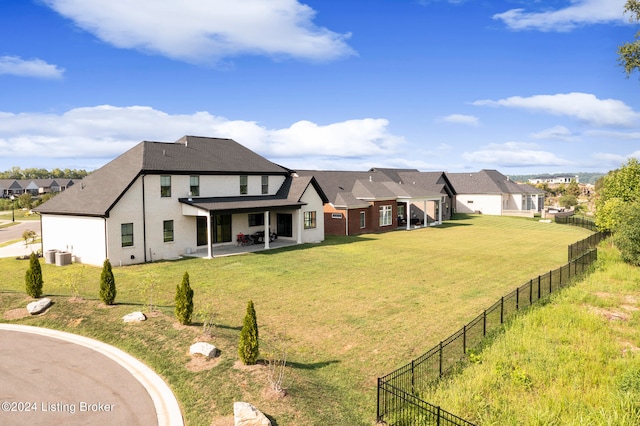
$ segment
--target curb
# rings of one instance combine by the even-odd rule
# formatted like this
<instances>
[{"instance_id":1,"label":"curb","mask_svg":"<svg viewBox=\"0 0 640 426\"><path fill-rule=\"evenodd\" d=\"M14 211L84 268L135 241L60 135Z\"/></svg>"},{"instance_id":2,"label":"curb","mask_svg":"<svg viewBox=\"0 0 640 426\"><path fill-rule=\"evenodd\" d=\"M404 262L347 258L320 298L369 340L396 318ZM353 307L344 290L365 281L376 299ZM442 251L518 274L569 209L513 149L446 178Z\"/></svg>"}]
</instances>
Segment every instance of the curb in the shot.
<instances>
[{"instance_id":1,"label":"curb","mask_svg":"<svg viewBox=\"0 0 640 426\"><path fill-rule=\"evenodd\" d=\"M154 404L159 426L182 426L184 423L179 405L172 391L159 375L144 364L132 356L117 348L94 339L65 332L31 326L0 323L0 330L17 331L45 336L73 343L96 351L106 356L116 362L131 373L143 386L149 394Z\"/></svg>"}]
</instances>

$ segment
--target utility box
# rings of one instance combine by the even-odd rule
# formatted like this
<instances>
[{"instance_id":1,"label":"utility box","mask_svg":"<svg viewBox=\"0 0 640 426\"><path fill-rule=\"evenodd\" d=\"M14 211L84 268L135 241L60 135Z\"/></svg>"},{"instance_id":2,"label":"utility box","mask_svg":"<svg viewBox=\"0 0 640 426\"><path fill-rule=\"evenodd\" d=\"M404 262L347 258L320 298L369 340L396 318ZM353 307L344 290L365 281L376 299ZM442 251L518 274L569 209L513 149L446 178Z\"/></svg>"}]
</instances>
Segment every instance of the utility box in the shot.
<instances>
[{"instance_id":1,"label":"utility box","mask_svg":"<svg viewBox=\"0 0 640 426\"><path fill-rule=\"evenodd\" d=\"M56 266L62 266L71 264L71 256L72 256L70 252L64 252L60 251L62 252L56 252L55 255L55 262Z\"/></svg>"},{"instance_id":2,"label":"utility box","mask_svg":"<svg viewBox=\"0 0 640 426\"><path fill-rule=\"evenodd\" d=\"M56 263L56 259L55 255L58 250L47 250L45 253L45 263L48 264L54 264Z\"/></svg>"}]
</instances>

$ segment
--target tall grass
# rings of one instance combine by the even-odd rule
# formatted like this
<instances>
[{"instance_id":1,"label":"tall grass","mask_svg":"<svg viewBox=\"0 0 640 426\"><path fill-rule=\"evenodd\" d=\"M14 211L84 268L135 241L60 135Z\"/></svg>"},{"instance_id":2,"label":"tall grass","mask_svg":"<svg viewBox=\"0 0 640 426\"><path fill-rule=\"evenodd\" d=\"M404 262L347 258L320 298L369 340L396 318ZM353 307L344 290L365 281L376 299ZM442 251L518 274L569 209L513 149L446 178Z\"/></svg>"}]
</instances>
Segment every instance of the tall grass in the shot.
<instances>
[{"instance_id":1,"label":"tall grass","mask_svg":"<svg viewBox=\"0 0 640 426\"><path fill-rule=\"evenodd\" d=\"M616 250L607 243L603 243L599 251L599 259L596 271L577 284L552 297L551 302L536 308L510 322L501 334L477 356L468 368L422 397L478 425L640 425L640 298L640 269L622 263Z\"/></svg>"},{"instance_id":2,"label":"tall grass","mask_svg":"<svg viewBox=\"0 0 640 426\"><path fill-rule=\"evenodd\" d=\"M98 300L100 268L78 265L63 266L43 265L44 291L57 304L44 316L13 320L20 323L46 326L91 336L125 349L158 371L174 389L189 425L209 424L214 417L231 415L233 401L242 399L254 403L282 425L370 425L375 419L375 379L416 357L475 317L482 309L531 278L566 263L567 245L591 234L580 228L539 222L525 219L484 216L463 216L440 227L351 237L330 237L323 243L210 260L194 259L113 268L118 294L114 308L101 307ZM255 303L261 339L285 332L290 341L288 376L284 384L290 395L283 400L272 400L261 393L267 382L260 370L243 370L232 367L237 357L238 338L247 302L250 298ZM188 346L202 334L197 324L189 327L177 326L172 312L176 287L187 270L194 293L194 313L211 304L216 312L217 325L213 343L222 351L214 369L196 372L188 370ZM0 311L25 307L24 280L25 262L1 258ZM163 314L136 326L122 324L121 316L134 310L144 310L149 296L142 291L150 279L157 280L154 302ZM81 304L68 298L75 289L84 300Z\"/></svg>"}]
</instances>

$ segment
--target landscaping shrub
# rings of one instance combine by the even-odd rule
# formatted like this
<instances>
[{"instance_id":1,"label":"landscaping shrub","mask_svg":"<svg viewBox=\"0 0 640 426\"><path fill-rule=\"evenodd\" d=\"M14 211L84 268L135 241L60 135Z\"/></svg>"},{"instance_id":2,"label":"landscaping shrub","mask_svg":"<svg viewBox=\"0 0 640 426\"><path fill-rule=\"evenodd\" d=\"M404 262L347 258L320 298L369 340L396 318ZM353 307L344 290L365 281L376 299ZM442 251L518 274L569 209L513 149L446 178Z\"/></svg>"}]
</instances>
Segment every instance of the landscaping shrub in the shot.
<instances>
[{"instance_id":1,"label":"landscaping shrub","mask_svg":"<svg viewBox=\"0 0 640 426\"><path fill-rule=\"evenodd\" d=\"M100 282L100 298L105 304L110 305L114 304L115 299L116 295L116 287L115 280L113 274L111 265L109 259L106 259L103 264Z\"/></svg>"},{"instance_id":2,"label":"landscaping shrub","mask_svg":"<svg viewBox=\"0 0 640 426\"><path fill-rule=\"evenodd\" d=\"M179 322L184 325L190 324L193 311L193 291L190 286L188 272L185 271L181 284L177 286L175 298L175 314Z\"/></svg>"},{"instance_id":3,"label":"landscaping shrub","mask_svg":"<svg viewBox=\"0 0 640 426\"><path fill-rule=\"evenodd\" d=\"M240 335L238 352L240 359L244 364L249 365L256 364L259 352L258 329L255 309L251 299L248 303L243 325Z\"/></svg>"},{"instance_id":4,"label":"landscaping shrub","mask_svg":"<svg viewBox=\"0 0 640 426\"><path fill-rule=\"evenodd\" d=\"M26 293L30 296L34 298L39 298L42 294L43 281L41 267L36 253L32 252L30 256L30 265L25 275Z\"/></svg>"}]
</instances>

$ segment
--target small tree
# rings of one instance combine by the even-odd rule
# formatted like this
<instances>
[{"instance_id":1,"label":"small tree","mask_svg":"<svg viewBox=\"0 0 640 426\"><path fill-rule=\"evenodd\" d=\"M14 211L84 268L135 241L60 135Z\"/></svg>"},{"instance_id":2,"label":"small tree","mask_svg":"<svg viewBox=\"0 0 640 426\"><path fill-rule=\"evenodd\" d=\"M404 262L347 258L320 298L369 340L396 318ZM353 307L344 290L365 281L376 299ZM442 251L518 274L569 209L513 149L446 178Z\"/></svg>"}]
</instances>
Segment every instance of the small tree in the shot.
<instances>
[{"instance_id":1,"label":"small tree","mask_svg":"<svg viewBox=\"0 0 640 426\"><path fill-rule=\"evenodd\" d=\"M175 314L179 322L184 325L190 324L193 311L193 291L190 286L188 272L185 272L181 284L177 286L175 298Z\"/></svg>"},{"instance_id":2,"label":"small tree","mask_svg":"<svg viewBox=\"0 0 640 426\"><path fill-rule=\"evenodd\" d=\"M150 312L154 312L157 310L155 304L155 296L157 292L158 283L158 279L156 274L152 271L149 271L146 276L142 283L141 292L141 296L146 300L145 306Z\"/></svg>"},{"instance_id":3,"label":"small tree","mask_svg":"<svg viewBox=\"0 0 640 426\"><path fill-rule=\"evenodd\" d=\"M24 239L25 248L28 248L29 244L33 243L37 237L37 235L35 231L31 230L25 230L22 235L23 241Z\"/></svg>"},{"instance_id":4,"label":"small tree","mask_svg":"<svg viewBox=\"0 0 640 426\"><path fill-rule=\"evenodd\" d=\"M114 303L117 291L116 290L116 285L111 266L109 259L105 259L101 275L100 284L100 297L103 302L108 305L113 305Z\"/></svg>"},{"instance_id":5,"label":"small tree","mask_svg":"<svg viewBox=\"0 0 640 426\"><path fill-rule=\"evenodd\" d=\"M25 208L29 210L32 208L32 197L30 193L26 192L25 192L18 197L18 204L19 204L21 208Z\"/></svg>"},{"instance_id":6,"label":"small tree","mask_svg":"<svg viewBox=\"0 0 640 426\"><path fill-rule=\"evenodd\" d=\"M239 357L242 362L247 365L251 365L256 364L259 352L258 329L255 309L251 299L248 303L243 325L240 335L238 351Z\"/></svg>"},{"instance_id":7,"label":"small tree","mask_svg":"<svg viewBox=\"0 0 640 426\"><path fill-rule=\"evenodd\" d=\"M576 197L572 195L564 195L559 198L558 202L562 207L569 208L576 206L578 203L578 201Z\"/></svg>"},{"instance_id":8,"label":"small tree","mask_svg":"<svg viewBox=\"0 0 640 426\"><path fill-rule=\"evenodd\" d=\"M26 293L30 296L34 298L39 298L42 294L43 281L41 267L37 256L33 251L30 256L30 265L25 275Z\"/></svg>"}]
</instances>

